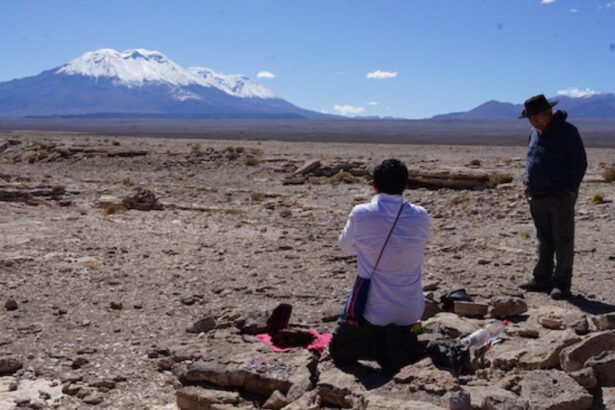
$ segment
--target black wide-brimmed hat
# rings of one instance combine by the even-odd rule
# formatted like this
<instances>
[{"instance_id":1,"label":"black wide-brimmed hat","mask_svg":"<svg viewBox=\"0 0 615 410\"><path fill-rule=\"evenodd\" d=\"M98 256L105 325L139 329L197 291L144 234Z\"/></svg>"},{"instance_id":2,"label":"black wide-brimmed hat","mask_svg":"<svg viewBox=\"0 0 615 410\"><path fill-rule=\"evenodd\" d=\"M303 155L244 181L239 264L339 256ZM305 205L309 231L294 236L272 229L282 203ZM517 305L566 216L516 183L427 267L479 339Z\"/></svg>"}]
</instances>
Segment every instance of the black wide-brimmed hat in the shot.
<instances>
[{"instance_id":1,"label":"black wide-brimmed hat","mask_svg":"<svg viewBox=\"0 0 615 410\"><path fill-rule=\"evenodd\" d=\"M522 113L519 118L527 118L534 115L538 114L553 107L558 104L558 101L548 101L546 97L542 94L531 97L525 101L524 105L524 109Z\"/></svg>"}]
</instances>

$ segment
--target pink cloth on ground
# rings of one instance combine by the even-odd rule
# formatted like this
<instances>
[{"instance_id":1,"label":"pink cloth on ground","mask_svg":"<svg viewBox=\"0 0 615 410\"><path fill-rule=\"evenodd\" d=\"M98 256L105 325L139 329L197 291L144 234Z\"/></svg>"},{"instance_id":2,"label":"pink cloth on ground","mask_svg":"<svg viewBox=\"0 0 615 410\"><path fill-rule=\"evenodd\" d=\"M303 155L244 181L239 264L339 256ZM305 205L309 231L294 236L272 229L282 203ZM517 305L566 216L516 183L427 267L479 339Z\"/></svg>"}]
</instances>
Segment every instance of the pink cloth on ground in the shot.
<instances>
[{"instance_id":1,"label":"pink cloth on ground","mask_svg":"<svg viewBox=\"0 0 615 410\"><path fill-rule=\"evenodd\" d=\"M302 346L310 350L315 350L321 354L331 341L332 335L331 333L325 333L321 334L315 329L309 329L310 333L315 336L315 340L310 344L306 346ZM290 351L296 347L279 347L274 345L269 334L265 333L255 336L264 343L271 347L273 351L278 352L286 352Z\"/></svg>"}]
</instances>

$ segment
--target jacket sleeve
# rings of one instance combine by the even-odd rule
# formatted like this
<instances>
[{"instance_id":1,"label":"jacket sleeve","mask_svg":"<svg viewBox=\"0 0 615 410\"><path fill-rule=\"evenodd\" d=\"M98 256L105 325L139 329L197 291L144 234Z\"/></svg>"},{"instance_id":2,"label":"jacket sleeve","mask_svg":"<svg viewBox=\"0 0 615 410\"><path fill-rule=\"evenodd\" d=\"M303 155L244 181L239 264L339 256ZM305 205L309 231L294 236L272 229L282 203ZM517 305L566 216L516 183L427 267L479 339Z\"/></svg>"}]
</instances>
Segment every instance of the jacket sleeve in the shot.
<instances>
[{"instance_id":1,"label":"jacket sleeve","mask_svg":"<svg viewBox=\"0 0 615 410\"><path fill-rule=\"evenodd\" d=\"M576 128L572 127L568 133L567 138L567 153L572 169L566 189L571 192L577 192L587 169L587 160L585 148L578 131Z\"/></svg>"},{"instance_id":2,"label":"jacket sleeve","mask_svg":"<svg viewBox=\"0 0 615 410\"><path fill-rule=\"evenodd\" d=\"M356 234L356 217L352 212L349 216L345 227L338 238L338 242L341 249L343 253L350 255L356 255L357 251L355 236Z\"/></svg>"}]
</instances>

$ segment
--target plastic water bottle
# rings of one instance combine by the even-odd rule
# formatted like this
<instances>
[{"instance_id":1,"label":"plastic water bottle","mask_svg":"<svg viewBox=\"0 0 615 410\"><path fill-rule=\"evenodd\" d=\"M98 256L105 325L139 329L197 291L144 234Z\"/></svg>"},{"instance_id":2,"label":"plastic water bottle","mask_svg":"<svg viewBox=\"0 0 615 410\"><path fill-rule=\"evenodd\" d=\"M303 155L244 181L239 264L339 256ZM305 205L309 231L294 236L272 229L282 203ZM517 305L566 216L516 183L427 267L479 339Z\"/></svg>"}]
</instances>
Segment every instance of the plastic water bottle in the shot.
<instances>
[{"instance_id":1,"label":"plastic water bottle","mask_svg":"<svg viewBox=\"0 0 615 410\"><path fill-rule=\"evenodd\" d=\"M484 346L493 341L498 340L502 333L504 333L505 329L508 324L508 321L495 321L482 328L478 330L461 340L461 342L464 346L469 347L480 348Z\"/></svg>"}]
</instances>

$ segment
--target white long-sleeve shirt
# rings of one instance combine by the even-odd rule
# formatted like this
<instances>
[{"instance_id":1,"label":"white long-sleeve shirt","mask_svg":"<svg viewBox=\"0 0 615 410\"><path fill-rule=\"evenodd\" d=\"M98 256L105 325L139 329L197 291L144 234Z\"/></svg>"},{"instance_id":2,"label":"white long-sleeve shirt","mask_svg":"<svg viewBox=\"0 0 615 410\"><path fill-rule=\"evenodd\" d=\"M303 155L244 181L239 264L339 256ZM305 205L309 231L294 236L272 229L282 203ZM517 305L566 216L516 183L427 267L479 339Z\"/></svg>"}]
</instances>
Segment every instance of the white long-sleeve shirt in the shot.
<instances>
[{"instance_id":1,"label":"white long-sleeve shirt","mask_svg":"<svg viewBox=\"0 0 615 410\"><path fill-rule=\"evenodd\" d=\"M424 298L422 288L422 269L425 247L430 235L430 219L426 210L422 207L406 203L376 270L372 277L364 317L372 324L382 326L390 324L403 325L410 325L420 320L424 309ZM338 240L341 250L347 254L357 255L357 267L359 276L369 278L385 240L398 212L403 199L401 195L392 195L380 193L374 196L370 203L355 206L349 216L347 223Z\"/></svg>"}]
</instances>

